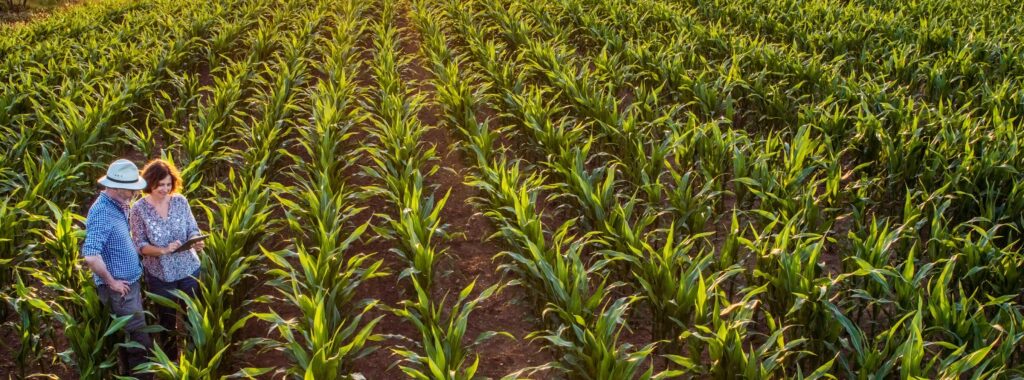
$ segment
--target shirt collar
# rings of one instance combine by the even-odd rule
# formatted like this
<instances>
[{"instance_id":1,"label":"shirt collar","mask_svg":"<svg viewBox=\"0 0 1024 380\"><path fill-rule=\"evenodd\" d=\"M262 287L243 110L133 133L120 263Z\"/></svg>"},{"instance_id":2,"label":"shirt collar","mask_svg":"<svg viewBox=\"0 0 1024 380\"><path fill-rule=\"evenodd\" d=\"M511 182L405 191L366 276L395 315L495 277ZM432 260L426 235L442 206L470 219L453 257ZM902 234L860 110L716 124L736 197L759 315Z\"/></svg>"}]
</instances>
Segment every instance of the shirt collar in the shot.
<instances>
[{"instance_id":1,"label":"shirt collar","mask_svg":"<svg viewBox=\"0 0 1024 380\"><path fill-rule=\"evenodd\" d=\"M129 211L129 206L126 202L122 202L110 196L104 192L100 192L100 197L115 205L116 206L127 214Z\"/></svg>"}]
</instances>

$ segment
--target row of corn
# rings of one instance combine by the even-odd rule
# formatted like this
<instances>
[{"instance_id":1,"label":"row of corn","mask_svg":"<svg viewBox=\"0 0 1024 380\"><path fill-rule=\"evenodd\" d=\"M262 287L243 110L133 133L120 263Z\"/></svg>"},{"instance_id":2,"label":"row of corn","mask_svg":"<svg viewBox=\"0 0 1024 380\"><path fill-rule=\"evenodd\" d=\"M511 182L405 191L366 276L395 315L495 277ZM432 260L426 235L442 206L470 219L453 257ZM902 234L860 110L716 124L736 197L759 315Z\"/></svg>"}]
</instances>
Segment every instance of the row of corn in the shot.
<instances>
[{"instance_id":1,"label":"row of corn","mask_svg":"<svg viewBox=\"0 0 1024 380\"><path fill-rule=\"evenodd\" d=\"M946 0L829 3L825 1L504 0L379 2L250 0L236 3L110 2L78 8L0 36L0 133L0 269L5 327L18 335L16 364L25 377L62 328L70 349L60 357L84 377L103 376L110 370L117 319L106 317L77 262L80 215L99 164L128 151L172 159L183 169L188 197L199 200L211 229L200 295L187 301L188 350L178 359L159 353L147 368L165 378L259 376L275 369L250 367L243 353L277 351L290 359L289 377L345 378L385 335L371 309L388 311L416 328L420 336L391 349L405 374L414 378L475 378L480 364L465 336L473 309L500 288L490 287L472 298L472 283L448 301L435 270L452 235L443 212L449 195L431 184L444 148L426 142L439 126L460 137L459 150L472 167L467 183L481 191L474 204L495 226L505 250L494 259L534 301L539 329L525 338L540 341L556 361L512 372L511 377L628 378L706 377L719 378L1012 378L1024 375L1021 252L1024 200L1020 78L1019 3ZM402 267L395 279L409 299L390 307L356 297L370 279L387 276L382 259L357 247L380 238L392 247ZM435 105L444 115L438 127L421 122L420 113ZM258 320L270 325L272 340L243 332ZM357 223L375 198L387 204L369 222ZM416 65L428 69L429 84L409 79ZM298 312L293 319L268 304L272 300ZM256 292L264 282L277 290L277 298ZM373 182L360 188L350 180L356 172Z\"/></svg>"}]
</instances>

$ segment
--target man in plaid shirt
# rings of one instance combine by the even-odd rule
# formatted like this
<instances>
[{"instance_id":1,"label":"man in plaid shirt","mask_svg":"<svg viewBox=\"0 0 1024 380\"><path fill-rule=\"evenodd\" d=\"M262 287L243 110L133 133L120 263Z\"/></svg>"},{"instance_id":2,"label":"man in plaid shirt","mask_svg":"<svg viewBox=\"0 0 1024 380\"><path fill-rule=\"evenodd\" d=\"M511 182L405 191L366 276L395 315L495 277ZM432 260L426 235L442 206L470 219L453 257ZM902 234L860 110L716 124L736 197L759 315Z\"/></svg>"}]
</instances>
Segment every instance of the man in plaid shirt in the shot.
<instances>
[{"instance_id":1,"label":"man in plaid shirt","mask_svg":"<svg viewBox=\"0 0 1024 380\"><path fill-rule=\"evenodd\" d=\"M117 316L132 315L131 319L123 328L134 341L146 348L128 348L124 353L129 370L145 362L151 343L149 335L144 330L146 324L142 306L140 278L142 271L138 252L131 237L128 218L129 202L147 183L140 176L136 165L129 161L121 159L111 164L106 175L97 182L105 188L90 208L86 221L86 236L81 251L87 266L92 270L95 283L101 300ZM136 374L140 378L149 378L144 375Z\"/></svg>"}]
</instances>

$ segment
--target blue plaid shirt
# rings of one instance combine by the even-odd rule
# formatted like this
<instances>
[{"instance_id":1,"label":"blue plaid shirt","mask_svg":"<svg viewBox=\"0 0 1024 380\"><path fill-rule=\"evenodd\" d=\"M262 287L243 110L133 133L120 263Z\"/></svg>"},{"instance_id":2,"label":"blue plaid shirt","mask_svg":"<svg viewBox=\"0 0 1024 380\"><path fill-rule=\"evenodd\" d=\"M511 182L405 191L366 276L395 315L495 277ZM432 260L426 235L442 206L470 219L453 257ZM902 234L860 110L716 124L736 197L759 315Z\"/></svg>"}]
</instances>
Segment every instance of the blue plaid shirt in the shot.
<instances>
[{"instance_id":1,"label":"blue plaid shirt","mask_svg":"<svg viewBox=\"0 0 1024 380\"><path fill-rule=\"evenodd\" d=\"M116 201L103 192L90 208L86 221L86 236L81 251L83 256L100 255L112 277L116 279L133 283L141 277L142 270L138 251L131 237L128 216L128 206ZM98 285L103 284L103 280L94 273L94 282Z\"/></svg>"}]
</instances>

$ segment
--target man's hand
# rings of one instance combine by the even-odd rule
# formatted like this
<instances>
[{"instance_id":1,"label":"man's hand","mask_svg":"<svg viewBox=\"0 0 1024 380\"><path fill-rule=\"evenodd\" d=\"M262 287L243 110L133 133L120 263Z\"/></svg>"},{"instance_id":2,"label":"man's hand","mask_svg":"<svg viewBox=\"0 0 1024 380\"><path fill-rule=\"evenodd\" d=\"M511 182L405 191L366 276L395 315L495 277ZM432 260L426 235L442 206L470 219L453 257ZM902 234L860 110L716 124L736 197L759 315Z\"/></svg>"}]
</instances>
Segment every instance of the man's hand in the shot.
<instances>
[{"instance_id":1,"label":"man's hand","mask_svg":"<svg viewBox=\"0 0 1024 380\"><path fill-rule=\"evenodd\" d=\"M110 289L120 294L122 298L126 296L130 291L130 285L127 281L115 280L107 284Z\"/></svg>"},{"instance_id":2,"label":"man's hand","mask_svg":"<svg viewBox=\"0 0 1024 380\"><path fill-rule=\"evenodd\" d=\"M168 254L173 252L182 245L180 241L175 241L173 242L172 242L167 246L165 251L164 254Z\"/></svg>"},{"instance_id":3,"label":"man's hand","mask_svg":"<svg viewBox=\"0 0 1024 380\"><path fill-rule=\"evenodd\" d=\"M84 260L86 264L110 289L119 293L124 297L130 290L129 283L115 279L108 271L104 262L101 256L97 254L84 256Z\"/></svg>"}]
</instances>

